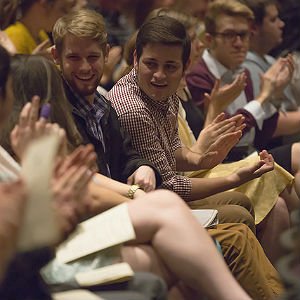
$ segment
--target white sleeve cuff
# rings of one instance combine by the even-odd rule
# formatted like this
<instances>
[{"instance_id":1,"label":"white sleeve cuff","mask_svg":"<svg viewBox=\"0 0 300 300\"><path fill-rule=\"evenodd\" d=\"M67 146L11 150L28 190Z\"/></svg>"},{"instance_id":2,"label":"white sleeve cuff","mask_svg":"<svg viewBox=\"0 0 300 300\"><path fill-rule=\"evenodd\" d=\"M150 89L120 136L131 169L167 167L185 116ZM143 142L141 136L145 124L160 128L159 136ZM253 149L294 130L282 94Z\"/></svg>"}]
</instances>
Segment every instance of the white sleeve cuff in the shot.
<instances>
[{"instance_id":1,"label":"white sleeve cuff","mask_svg":"<svg viewBox=\"0 0 300 300\"><path fill-rule=\"evenodd\" d=\"M261 105L258 101L254 100L252 100L243 107L243 109L244 109L250 113L254 118L256 121L258 127L261 131L265 117L265 113Z\"/></svg>"}]
</instances>

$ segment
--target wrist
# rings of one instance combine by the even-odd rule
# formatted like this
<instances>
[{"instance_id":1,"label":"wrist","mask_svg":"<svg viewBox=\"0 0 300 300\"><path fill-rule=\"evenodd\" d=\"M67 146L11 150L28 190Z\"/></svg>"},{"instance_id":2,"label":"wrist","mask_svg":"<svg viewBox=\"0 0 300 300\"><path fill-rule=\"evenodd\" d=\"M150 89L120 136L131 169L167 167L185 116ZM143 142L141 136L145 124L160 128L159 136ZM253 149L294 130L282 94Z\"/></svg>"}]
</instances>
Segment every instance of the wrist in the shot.
<instances>
[{"instance_id":1,"label":"wrist","mask_svg":"<svg viewBox=\"0 0 300 300\"><path fill-rule=\"evenodd\" d=\"M130 199L134 199L134 196L135 194L138 190L142 190L140 186L136 184L132 185L131 185L127 193L126 197Z\"/></svg>"},{"instance_id":2,"label":"wrist","mask_svg":"<svg viewBox=\"0 0 300 300\"><path fill-rule=\"evenodd\" d=\"M226 179L228 187L228 189L234 188L240 185L241 184L239 178L236 173L233 173L231 174L226 177Z\"/></svg>"}]
</instances>

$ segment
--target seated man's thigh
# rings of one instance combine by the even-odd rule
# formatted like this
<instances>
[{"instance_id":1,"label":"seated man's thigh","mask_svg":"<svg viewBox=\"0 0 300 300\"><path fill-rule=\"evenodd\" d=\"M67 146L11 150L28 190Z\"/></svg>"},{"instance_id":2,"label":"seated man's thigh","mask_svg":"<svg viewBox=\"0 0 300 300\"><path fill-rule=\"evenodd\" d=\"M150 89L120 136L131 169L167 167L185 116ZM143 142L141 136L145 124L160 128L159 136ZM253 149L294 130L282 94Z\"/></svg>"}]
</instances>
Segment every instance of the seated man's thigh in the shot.
<instances>
[{"instance_id":1,"label":"seated man's thigh","mask_svg":"<svg viewBox=\"0 0 300 300\"><path fill-rule=\"evenodd\" d=\"M247 196L239 192L223 192L200 200L189 202L189 206L193 209L203 209L208 208L213 209L217 209L219 213L218 214L219 224L227 223L241 223L246 224L255 234L255 228L254 213L253 208L250 201Z\"/></svg>"}]
</instances>

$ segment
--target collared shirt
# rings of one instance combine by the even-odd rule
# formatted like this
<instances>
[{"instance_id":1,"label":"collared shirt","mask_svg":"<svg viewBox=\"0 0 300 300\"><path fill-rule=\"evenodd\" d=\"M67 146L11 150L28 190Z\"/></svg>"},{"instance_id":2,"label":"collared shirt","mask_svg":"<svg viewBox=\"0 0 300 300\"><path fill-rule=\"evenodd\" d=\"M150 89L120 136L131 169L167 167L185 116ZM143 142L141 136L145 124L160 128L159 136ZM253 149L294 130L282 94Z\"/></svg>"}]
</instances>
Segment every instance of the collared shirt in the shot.
<instances>
[{"instance_id":1,"label":"collared shirt","mask_svg":"<svg viewBox=\"0 0 300 300\"><path fill-rule=\"evenodd\" d=\"M86 100L79 96L71 87L66 80L64 80L67 85L72 92L76 101L73 102L74 107L76 108L85 120L87 126L87 131L96 139L102 144L103 149L104 153L106 151L106 147L104 139L103 131L101 125L101 120L105 117L105 113L108 109L108 105L107 101L104 96L103 96L96 90L93 104L91 104ZM109 167L107 163L107 174L110 175Z\"/></svg>"},{"instance_id":2,"label":"collared shirt","mask_svg":"<svg viewBox=\"0 0 300 300\"><path fill-rule=\"evenodd\" d=\"M254 118L256 122L259 129L262 129L263 123L265 119L269 116L259 102L255 100L248 102L244 90L227 108L226 111L230 114L234 114L238 109L242 108L250 113ZM242 70L240 68L235 71L231 71L224 66L211 55L208 50L204 50L203 59L207 66L209 70L217 79L221 79L221 86L232 82L235 78ZM239 142L237 146L242 146L246 145L253 144L255 136L255 128L251 128L249 132L245 133Z\"/></svg>"},{"instance_id":3,"label":"collared shirt","mask_svg":"<svg viewBox=\"0 0 300 300\"><path fill-rule=\"evenodd\" d=\"M177 119L179 99L176 95L170 97L165 101L155 101L148 97L139 87L137 81L137 76L134 68L130 73L117 82L117 83L108 94L107 97L111 102L117 113L122 127L128 131L132 138L133 147L138 151L143 158L147 159L155 165L161 173L163 181L162 187L172 190L177 193L186 200L190 200L192 184L190 178L176 174L176 166L175 151L182 146L178 134L178 126Z\"/></svg>"}]
</instances>

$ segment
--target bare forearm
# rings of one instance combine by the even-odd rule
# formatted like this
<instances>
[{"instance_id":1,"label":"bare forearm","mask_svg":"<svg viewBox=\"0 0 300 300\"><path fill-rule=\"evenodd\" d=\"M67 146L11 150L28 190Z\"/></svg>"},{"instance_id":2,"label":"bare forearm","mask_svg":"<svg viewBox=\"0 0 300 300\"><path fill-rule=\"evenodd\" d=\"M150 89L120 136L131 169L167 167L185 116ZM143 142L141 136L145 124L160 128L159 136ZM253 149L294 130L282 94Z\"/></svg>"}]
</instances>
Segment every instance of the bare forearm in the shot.
<instances>
[{"instance_id":1,"label":"bare forearm","mask_svg":"<svg viewBox=\"0 0 300 300\"><path fill-rule=\"evenodd\" d=\"M129 199L121 195L116 192L98 185L92 182L91 182L89 186L89 190L90 196L88 206L88 211L90 216L92 216L100 213L113 207L125 202L129 201Z\"/></svg>"},{"instance_id":2,"label":"bare forearm","mask_svg":"<svg viewBox=\"0 0 300 300\"><path fill-rule=\"evenodd\" d=\"M125 184L105 176L98 173L93 178L94 183L100 187L108 189L117 193L120 195L127 197L126 196L130 187L130 185Z\"/></svg>"},{"instance_id":3,"label":"bare forearm","mask_svg":"<svg viewBox=\"0 0 300 300\"><path fill-rule=\"evenodd\" d=\"M232 179L230 175L226 177L210 178L191 178L192 186L191 197L191 201L201 199L221 192L226 191L232 188L239 186L240 184L239 182Z\"/></svg>"},{"instance_id":4,"label":"bare forearm","mask_svg":"<svg viewBox=\"0 0 300 300\"><path fill-rule=\"evenodd\" d=\"M284 113L280 111L276 129L273 136L274 137L289 135L293 134L298 133L300 132L300 111L295 111L293 112L288 112Z\"/></svg>"},{"instance_id":5,"label":"bare forearm","mask_svg":"<svg viewBox=\"0 0 300 300\"><path fill-rule=\"evenodd\" d=\"M204 128L208 126L208 125L212 123L212 122L218 115L224 111L220 105L219 108L217 106L213 105L210 103L208 107L208 108L205 120L204 127Z\"/></svg>"},{"instance_id":6,"label":"bare forearm","mask_svg":"<svg viewBox=\"0 0 300 300\"><path fill-rule=\"evenodd\" d=\"M200 165L202 160L202 156L200 153L194 152L190 149L186 147L183 147L175 151L176 163L176 171L193 171L201 169Z\"/></svg>"}]
</instances>

